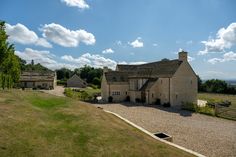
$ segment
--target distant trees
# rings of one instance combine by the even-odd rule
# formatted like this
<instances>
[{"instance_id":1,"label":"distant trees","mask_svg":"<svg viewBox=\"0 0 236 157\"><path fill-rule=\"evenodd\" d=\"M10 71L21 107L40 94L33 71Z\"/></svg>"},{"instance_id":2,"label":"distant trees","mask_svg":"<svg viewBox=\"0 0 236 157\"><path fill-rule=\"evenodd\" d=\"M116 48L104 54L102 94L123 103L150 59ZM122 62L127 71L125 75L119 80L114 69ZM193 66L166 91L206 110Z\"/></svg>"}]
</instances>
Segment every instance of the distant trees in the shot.
<instances>
[{"instance_id":1,"label":"distant trees","mask_svg":"<svg viewBox=\"0 0 236 157\"><path fill-rule=\"evenodd\" d=\"M208 80L203 83L203 82L198 75L198 91L203 92L215 93L232 94L236 94L236 89L234 87L230 87L225 81L217 79L214 79Z\"/></svg>"},{"instance_id":2,"label":"distant trees","mask_svg":"<svg viewBox=\"0 0 236 157\"><path fill-rule=\"evenodd\" d=\"M9 44L7 41L8 36L7 35L5 31L5 23L4 21L0 21L0 88L4 88L2 89L8 88L12 88L15 83L19 80L20 72L20 66L19 57L18 57L13 53L15 52L13 44Z\"/></svg>"},{"instance_id":3,"label":"distant trees","mask_svg":"<svg viewBox=\"0 0 236 157\"><path fill-rule=\"evenodd\" d=\"M63 68L56 70L57 75L57 79L59 80L63 80L65 81L70 78L73 74L76 74L86 81L87 83L97 85L99 88L101 84L101 79L103 72L104 71L100 68L95 68L87 65L83 66L84 67L74 69L74 71L64 68Z\"/></svg>"}]
</instances>

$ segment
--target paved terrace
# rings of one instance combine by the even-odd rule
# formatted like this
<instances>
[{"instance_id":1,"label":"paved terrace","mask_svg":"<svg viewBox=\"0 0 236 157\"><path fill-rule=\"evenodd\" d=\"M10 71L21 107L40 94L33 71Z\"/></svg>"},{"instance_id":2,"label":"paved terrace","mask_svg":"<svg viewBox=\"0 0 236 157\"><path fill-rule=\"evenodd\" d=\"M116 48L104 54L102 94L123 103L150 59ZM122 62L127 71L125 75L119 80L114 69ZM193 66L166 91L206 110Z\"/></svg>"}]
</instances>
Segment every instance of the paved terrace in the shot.
<instances>
[{"instance_id":1,"label":"paved terrace","mask_svg":"<svg viewBox=\"0 0 236 157\"><path fill-rule=\"evenodd\" d=\"M105 109L116 113L127 119L151 132L164 132L172 136L173 136L173 142L184 147L195 151L207 156L212 157L225 157L236 156L236 121L228 120L190 112L174 108L166 108L155 106L146 106L134 104L99 104L99 106Z\"/></svg>"}]
</instances>

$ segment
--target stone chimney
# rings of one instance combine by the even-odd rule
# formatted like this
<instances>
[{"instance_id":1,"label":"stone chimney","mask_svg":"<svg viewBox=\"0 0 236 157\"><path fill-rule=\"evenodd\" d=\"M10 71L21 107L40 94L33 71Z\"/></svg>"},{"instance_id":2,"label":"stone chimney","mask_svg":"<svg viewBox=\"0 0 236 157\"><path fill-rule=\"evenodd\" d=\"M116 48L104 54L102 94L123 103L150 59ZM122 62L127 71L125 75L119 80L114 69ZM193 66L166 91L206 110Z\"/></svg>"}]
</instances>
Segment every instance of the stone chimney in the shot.
<instances>
[{"instance_id":1,"label":"stone chimney","mask_svg":"<svg viewBox=\"0 0 236 157\"><path fill-rule=\"evenodd\" d=\"M108 67L104 66L106 67L103 67L103 73L108 72L109 71Z\"/></svg>"},{"instance_id":2,"label":"stone chimney","mask_svg":"<svg viewBox=\"0 0 236 157\"><path fill-rule=\"evenodd\" d=\"M182 51L178 53L179 59L181 61L186 61L187 63L188 59L188 53L183 50Z\"/></svg>"}]
</instances>

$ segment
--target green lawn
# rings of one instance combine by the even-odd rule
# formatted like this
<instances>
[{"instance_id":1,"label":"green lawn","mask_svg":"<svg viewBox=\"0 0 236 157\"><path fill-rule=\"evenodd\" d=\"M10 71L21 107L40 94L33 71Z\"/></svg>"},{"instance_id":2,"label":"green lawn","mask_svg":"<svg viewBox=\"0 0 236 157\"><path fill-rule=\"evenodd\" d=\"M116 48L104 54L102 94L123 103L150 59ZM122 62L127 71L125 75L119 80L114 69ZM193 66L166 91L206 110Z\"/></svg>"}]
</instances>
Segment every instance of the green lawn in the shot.
<instances>
[{"instance_id":1,"label":"green lawn","mask_svg":"<svg viewBox=\"0 0 236 157\"><path fill-rule=\"evenodd\" d=\"M99 93L101 93L101 89L94 89L90 87L86 87L88 88L81 89L85 91L90 95L93 95Z\"/></svg>"},{"instance_id":2,"label":"green lawn","mask_svg":"<svg viewBox=\"0 0 236 157\"><path fill-rule=\"evenodd\" d=\"M48 157L52 156L57 157L63 157L80 156L84 157L89 156L152 156L176 156L174 157L193 156L188 153L155 140L112 115L105 112L92 106L69 98L57 97L43 93L34 91L19 91L13 90L11 91L0 91L0 157L7 157L14 156L23 157Z\"/></svg>"},{"instance_id":3,"label":"green lawn","mask_svg":"<svg viewBox=\"0 0 236 157\"><path fill-rule=\"evenodd\" d=\"M228 107L218 108L216 113L214 110L215 115L219 117L225 118L227 119L236 120L236 95L217 94L209 93L199 93L198 95L198 99L205 100L207 100L209 102L215 102L226 101L226 100L231 102L231 105Z\"/></svg>"},{"instance_id":4,"label":"green lawn","mask_svg":"<svg viewBox=\"0 0 236 157\"><path fill-rule=\"evenodd\" d=\"M223 101L227 100L231 102L232 104L231 103L230 108L235 108L236 110L236 95L219 94L210 93L198 93L198 99L205 100L212 102L212 101L215 102Z\"/></svg>"}]
</instances>

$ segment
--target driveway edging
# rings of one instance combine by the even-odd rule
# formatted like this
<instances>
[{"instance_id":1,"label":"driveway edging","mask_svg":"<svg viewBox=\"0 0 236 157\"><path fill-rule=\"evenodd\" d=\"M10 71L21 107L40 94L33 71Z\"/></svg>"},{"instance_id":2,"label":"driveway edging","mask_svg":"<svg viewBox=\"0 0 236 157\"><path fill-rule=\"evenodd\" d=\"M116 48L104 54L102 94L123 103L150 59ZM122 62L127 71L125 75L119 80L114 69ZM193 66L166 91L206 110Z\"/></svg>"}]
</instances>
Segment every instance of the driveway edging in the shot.
<instances>
[{"instance_id":1,"label":"driveway edging","mask_svg":"<svg viewBox=\"0 0 236 157\"><path fill-rule=\"evenodd\" d=\"M112 114L117 117L129 124L141 131L155 139L165 143L166 144L173 146L184 151L199 157L207 157L199 153L194 151L181 146L167 141L159 138L154 135L150 132L143 128L137 125L123 117L116 113L106 110L103 110L106 112Z\"/></svg>"}]
</instances>

